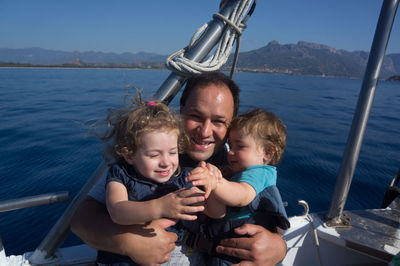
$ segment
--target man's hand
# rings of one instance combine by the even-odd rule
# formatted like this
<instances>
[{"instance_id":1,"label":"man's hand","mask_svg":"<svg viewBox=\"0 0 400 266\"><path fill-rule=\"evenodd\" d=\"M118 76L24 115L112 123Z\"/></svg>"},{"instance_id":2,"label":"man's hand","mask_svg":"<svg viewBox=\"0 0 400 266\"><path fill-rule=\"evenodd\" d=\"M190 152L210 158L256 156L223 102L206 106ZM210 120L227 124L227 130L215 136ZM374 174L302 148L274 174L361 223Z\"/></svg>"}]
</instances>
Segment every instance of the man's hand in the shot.
<instances>
[{"instance_id":1,"label":"man's hand","mask_svg":"<svg viewBox=\"0 0 400 266\"><path fill-rule=\"evenodd\" d=\"M163 219L157 220L145 225L120 225L113 223L104 205L98 202L91 197L87 197L80 205L75 213L71 222L71 230L86 243L93 248L129 256L134 261L142 265L158 265L167 262L170 257L170 252L174 249L177 236L175 233L165 231L165 228L172 226L175 222L168 219Z\"/></svg>"},{"instance_id":2,"label":"man's hand","mask_svg":"<svg viewBox=\"0 0 400 266\"><path fill-rule=\"evenodd\" d=\"M141 265L160 265L170 260L170 252L175 248L175 242L178 236L174 233L165 231L166 228L175 225L175 221L168 219L160 219L151 222L151 223L141 228L137 227L132 233L139 237L133 241L127 237L122 243L124 249L123 253L128 256L137 263Z\"/></svg>"},{"instance_id":3,"label":"man's hand","mask_svg":"<svg viewBox=\"0 0 400 266\"><path fill-rule=\"evenodd\" d=\"M219 246L217 246L216 251L225 255L237 257L243 259L238 265L274 265L282 261L286 255L286 243L280 235L276 233L272 233L261 226L250 224L246 224L235 229L235 233L244 237L226 239L222 240Z\"/></svg>"}]
</instances>

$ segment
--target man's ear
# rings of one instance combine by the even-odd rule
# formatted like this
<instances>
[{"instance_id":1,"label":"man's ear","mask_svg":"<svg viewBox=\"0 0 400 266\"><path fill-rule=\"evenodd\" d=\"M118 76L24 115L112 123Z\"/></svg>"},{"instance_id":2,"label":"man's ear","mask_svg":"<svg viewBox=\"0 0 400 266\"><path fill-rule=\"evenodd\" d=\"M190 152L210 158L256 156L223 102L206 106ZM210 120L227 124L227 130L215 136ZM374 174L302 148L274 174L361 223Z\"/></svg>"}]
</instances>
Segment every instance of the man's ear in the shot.
<instances>
[{"instance_id":1,"label":"man's ear","mask_svg":"<svg viewBox=\"0 0 400 266\"><path fill-rule=\"evenodd\" d=\"M130 165L135 165L135 159L133 155L123 155L124 158L126 162Z\"/></svg>"}]
</instances>

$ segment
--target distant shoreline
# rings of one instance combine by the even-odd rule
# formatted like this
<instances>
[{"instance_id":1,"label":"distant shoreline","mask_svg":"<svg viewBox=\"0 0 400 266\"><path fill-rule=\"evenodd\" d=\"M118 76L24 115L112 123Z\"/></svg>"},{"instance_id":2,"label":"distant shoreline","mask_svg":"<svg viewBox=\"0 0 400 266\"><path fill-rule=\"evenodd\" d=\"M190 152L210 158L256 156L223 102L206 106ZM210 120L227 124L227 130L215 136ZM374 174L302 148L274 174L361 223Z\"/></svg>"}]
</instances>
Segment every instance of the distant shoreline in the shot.
<instances>
[{"instance_id":1,"label":"distant shoreline","mask_svg":"<svg viewBox=\"0 0 400 266\"><path fill-rule=\"evenodd\" d=\"M128 70L169 70L166 68L149 68L129 67L125 67L121 66L117 67L107 66L109 67L81 66L25 66L0 66L0 69L94 69L105 69ZM268 71L257 70L245 69L247 70L236 69L236 72L247 73L263 74L278 75L301 76L313 77L330 78L358 79L360 79L363 77L347 77L339 76L317 75L304 75L289 73L270 72ZM229 72L231 69L222 69L221 72ZM385 78L381 80L386 80Z\"/></svg>"},{"instance_id":2,"label":"distant shoreline","mask_svg":"<svg viewBox=\"0 0 400 266\"><path fill-rule=\"evenodd\" d=\"M4 62L0 62L0 68L34 68L41 69L39 68L70 69L150 69L167 69L163 65L159 63L155 64L150 63L130 64L109 64L97 65L77 63L52 64L46 65L24 63Z\"/></svg>"}]
</instances>

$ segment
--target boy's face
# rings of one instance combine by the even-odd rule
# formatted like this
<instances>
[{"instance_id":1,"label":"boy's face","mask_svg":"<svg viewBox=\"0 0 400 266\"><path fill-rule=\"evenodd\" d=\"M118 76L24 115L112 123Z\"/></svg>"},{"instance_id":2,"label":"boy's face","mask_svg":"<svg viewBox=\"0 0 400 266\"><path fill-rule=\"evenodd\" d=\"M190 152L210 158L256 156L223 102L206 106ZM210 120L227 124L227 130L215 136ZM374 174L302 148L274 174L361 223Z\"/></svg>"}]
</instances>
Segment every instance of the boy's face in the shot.
<instances>
[{"instance_id":1,"label":"boy's face","mask_svg":"<svg viewBox=\"0 0 400 266\"><path fill-rule=\"evenodd\" d=\"M253 136L249 135L245 135L241 130L231 130L228 138L230 149L227 158L228 162L232 169L235 173L240 172L251 166L258 165L269 164L268 157L265 152L263 147L260 142L255 140Z\"/></svg>"},{"instance_id":2,"label":"boy's face","mask_svg":"<svg viewBox=\"0 0 400 266\"><path fill-rule=\"evenodd\" d=\"M181 113L184 118L184 125L185 131L188 136L190 141L188 149L186 153L194 160L199 161L204 161L210 158L214 153L222 148L225 142L227 133L227 128L233 117L234 104L233 97L228 87L224 85L217 85L211 84L207 86L194 89L187 98L185 106L181 107Z\"/></svg>"},{"instance_id":3,"label":"boy's face","mask_svg":"<svg viewBox=\"0 0 400 266\"><path fill-rule=\"evenodd\" d=\"M177 169L179 163L178 154L178 132L174 130L169 131L157 131L143 134L141 147L136 152L133 156L125 157L125 159L129 164L133 165L140 174L149 179L158 183L167 182Z\"/></svg>"}]
</instances>

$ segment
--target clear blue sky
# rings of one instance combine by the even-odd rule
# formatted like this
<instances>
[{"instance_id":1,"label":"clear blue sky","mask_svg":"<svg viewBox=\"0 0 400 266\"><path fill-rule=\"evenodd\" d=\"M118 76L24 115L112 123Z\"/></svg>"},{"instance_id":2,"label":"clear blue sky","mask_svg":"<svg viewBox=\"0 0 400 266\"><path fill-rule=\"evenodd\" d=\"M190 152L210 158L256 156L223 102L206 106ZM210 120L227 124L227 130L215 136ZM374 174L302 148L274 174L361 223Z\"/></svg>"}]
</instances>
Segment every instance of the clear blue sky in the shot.
<instances>
[{"instance_id":1,"label":"clear blue sky","mask_svg":"<svg viewBox=\"0 0 400 266\"><path fill-rule=\"evenodd\" d=\"M0 48L20 48L37 47L67 51L96 51L121 53L146 51L167 55L187 45L191 37L197 29L212 18L212 14L218 11L219 1L207 0L102 0L0 0ZM351 51L360 50L369 51L382 3L382 0L259 0L255 12L248 22L248 26L243 35L241 45L241 52L259 48L274 40L284 44L306 41L328 45L336 49L345 49ZM395 21L387 53L400 53L400 19L398 14Z\"/></svg>"}]
</instances>

